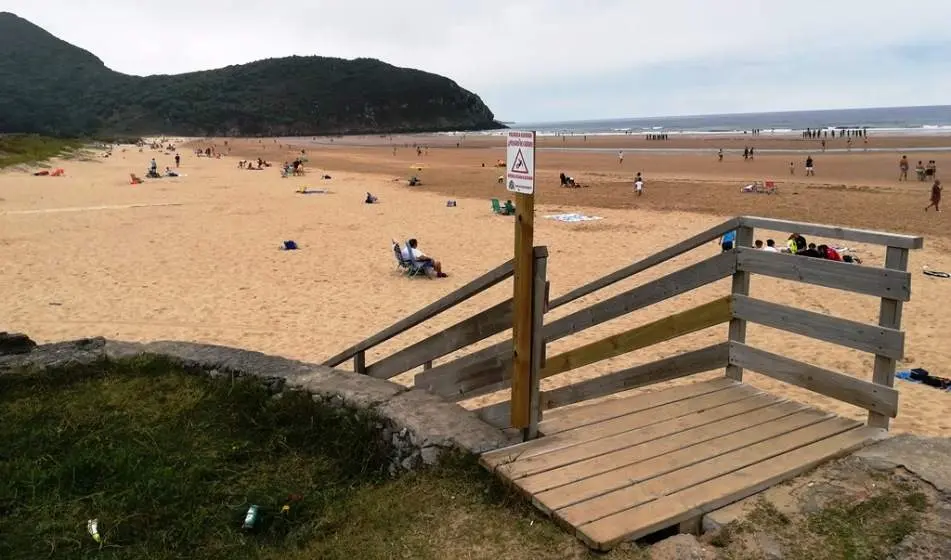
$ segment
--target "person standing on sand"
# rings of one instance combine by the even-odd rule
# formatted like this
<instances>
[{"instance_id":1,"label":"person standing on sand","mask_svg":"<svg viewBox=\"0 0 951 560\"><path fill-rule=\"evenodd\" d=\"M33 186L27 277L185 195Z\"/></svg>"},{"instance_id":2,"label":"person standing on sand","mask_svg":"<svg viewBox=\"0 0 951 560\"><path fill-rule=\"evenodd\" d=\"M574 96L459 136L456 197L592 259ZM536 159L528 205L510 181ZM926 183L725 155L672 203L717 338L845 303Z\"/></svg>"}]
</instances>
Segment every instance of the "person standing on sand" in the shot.
<instances>
[{"instance_id":1,"label":"person standing on sand","mask_svg":"<svg viewBox=\"0 0 951 560\"><path fill-rule=\"evenodd\" d=\"M790 176L791 175L795 175L795 166L794 162L791 161L789 165Z\"/></svg>"},{"instance_id":2,"label":"person standing on sand","mask_svg":"<svg viewBox=\"0 0 951 560\"><path fill-rule=\"evenodd\" d=\"M723 155L723 150L721 147L718 151L718 161L721 162L723 161L724 153Z\"/></svg>"},{"instance_id":3,"label":"person standing on sand","mask_svg":"<svg viewBox=\"0 0 951 560\"><path fill-rule=\"evenodd\" d=\"M931 207L935 208L936 212L941 212L939 207L941 196L942 188L940 180L936 180L932 186L930 203L925 209L926 213Z\"/></svg>"},{"instance_id":4,"label":"person standing on sand","mask_svg":"<svg viewBox=\"0 0 951 560\"><path fill-rule=\"evenodd\" d=\"M907 181L907 177L909 168L909 163L906 155L903 155L900 160L899 165L900 170L899 181Z\"/></svg>"},{"instance_id":5,"label":"person standing on sand","mask_svg":"<svg viewBox=\"0 0 951 560\"><path fill-rule=\"evenodd\" d=\"M175 163L175 167L178 168L179 168L180 164L180 156L177 152L174 157Z\"/></svg>"},{"instance_id":6,"label":"person standing on sand","mask_svg":"<svg viewBox=\"0 0 951 560\"><path fill-rule=\"evenodd\" d=\"M619 165L622 165L623 164L624 156L623 151L619 151L618 154L618 161Z\"/></svg>"},{"instance_id":7,"label":"person standing on sand","mask_svg":"<svg viewBox=\"0 0 951 560\"><path fill-rule=\"evenodd\" d=\"M807 156L805 163L806 176L814 176L814 163L813 158L811 156Z\"/></svg>"}]
</instances>

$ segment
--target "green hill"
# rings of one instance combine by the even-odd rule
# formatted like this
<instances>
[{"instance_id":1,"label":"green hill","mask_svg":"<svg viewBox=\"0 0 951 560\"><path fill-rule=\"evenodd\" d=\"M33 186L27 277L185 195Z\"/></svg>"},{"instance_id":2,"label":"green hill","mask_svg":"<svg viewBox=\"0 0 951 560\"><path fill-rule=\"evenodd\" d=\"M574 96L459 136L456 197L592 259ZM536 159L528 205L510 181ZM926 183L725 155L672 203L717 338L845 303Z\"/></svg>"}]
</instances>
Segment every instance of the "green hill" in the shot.
<instances>
[{"instance_id":1,"label":"green hill","mask_svg":"<svg viewBox=\"0 0 951 560\"><path fill-rule=\"evenodd\" d=\"M348 60L313 56L270 59L208 71L141 77L114 72L93 54L61 40L28 21L6 12L0 12L0 133L28 132L59 136L174 134L186 135L300 135L490 129L502 127L480 98L447 78L422 71L400 68L372 59Z\"/></svg>"}]
</instances>

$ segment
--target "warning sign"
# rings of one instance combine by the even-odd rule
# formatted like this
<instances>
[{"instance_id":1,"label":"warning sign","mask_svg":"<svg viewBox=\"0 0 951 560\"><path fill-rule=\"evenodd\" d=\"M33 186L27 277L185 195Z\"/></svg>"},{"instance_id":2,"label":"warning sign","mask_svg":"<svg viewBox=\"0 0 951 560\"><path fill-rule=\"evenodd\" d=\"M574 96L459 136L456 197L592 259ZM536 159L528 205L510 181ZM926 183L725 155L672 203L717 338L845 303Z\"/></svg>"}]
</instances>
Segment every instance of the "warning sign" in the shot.
<instances>
[{"instance_id":1,"label":"warning sign","mask_svg":"<svg viewBox=\"0 0 951 560\"><path fill-rule=\"evenodd\" d=\"M535 131L509 131L507 138L507 159L506 182L508 191L524 194L534 194L534 181L535 167L534 163L535 149Z\"/></svg>"}]
</instances>

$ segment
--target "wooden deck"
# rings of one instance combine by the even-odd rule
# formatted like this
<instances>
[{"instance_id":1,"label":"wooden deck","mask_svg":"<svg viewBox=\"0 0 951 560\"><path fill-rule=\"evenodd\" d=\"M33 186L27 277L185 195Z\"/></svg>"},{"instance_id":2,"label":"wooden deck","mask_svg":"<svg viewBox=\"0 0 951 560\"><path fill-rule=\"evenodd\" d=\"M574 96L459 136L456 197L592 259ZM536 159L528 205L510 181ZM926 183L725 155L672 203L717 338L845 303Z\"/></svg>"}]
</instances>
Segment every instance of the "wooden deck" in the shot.
<instances>
[{"instance_id":1,"label":"wooden deck","mask_svg":"<svg viewBox=\"0 0 951 560\"><path fill-rule=\"evenodd\" d=\"M607 551L622 541L636 539L681 523L695 521L700 515L753 494L807 470L826 460L848 453L885 431L778 398L726 377L644 394L547 412L539 428L544 437L482 455L481 463L527 494L538 508L575 532L590 548Z\"/></svg>"}]
</instances>

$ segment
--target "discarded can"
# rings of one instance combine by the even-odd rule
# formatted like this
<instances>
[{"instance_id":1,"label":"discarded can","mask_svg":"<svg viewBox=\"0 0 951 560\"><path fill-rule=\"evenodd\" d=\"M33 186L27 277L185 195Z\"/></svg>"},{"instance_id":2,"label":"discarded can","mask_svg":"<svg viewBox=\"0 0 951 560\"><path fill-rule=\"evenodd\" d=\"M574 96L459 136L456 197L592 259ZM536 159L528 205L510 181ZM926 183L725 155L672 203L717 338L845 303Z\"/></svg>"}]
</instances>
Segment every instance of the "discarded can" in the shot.
<instances>
[{"instance_id":1,"label":"discarded can","mask_svg":"<svg viewBox=\"0 0 951 560\"><path fill-rule=\"evenodd\" d=\"M251 505L246 515L242 528L246 530L253 529L258 520L259 508L257 505Z\"/></svg>"},{"instance_id":2,"label":"discarded can","mask_svg":"<svg viewBox=\"0 0 951 560\"><path fill-rule=\"evenodd\" d=\"M90 519L87 523L87 531L97 543L101 543L101 537L98 531L98 519Z\"/></svg>"}]
</instances>

